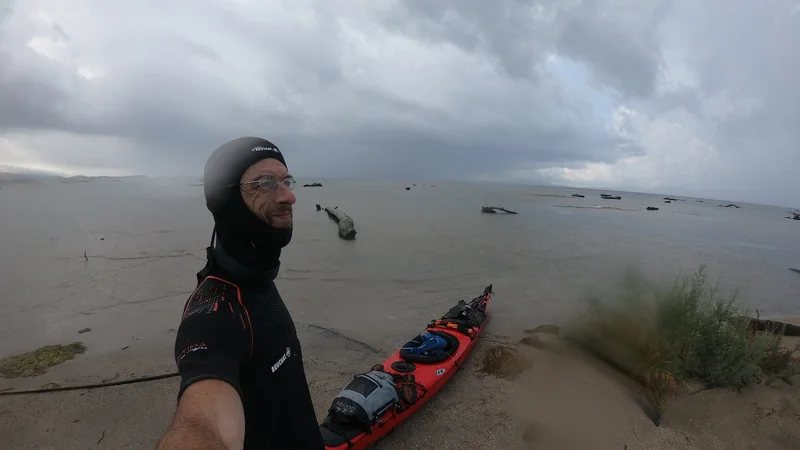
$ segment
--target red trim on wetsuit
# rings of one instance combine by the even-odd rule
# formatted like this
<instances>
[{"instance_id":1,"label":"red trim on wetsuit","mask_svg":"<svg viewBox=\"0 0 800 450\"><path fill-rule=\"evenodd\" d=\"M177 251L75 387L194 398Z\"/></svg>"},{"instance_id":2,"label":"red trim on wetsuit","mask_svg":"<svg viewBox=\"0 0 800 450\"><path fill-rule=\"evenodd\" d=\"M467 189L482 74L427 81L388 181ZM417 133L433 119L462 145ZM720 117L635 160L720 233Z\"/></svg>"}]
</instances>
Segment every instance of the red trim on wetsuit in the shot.
<instances>
[{"instance_id":1,"label":"red trim on wetsuit","mask_svg":"<svg viewBox=\"0 0 800 450\"><path fill-rule=\"evenodd\" d=\"M253 330L249 312L247 308L242 301L241 292L240 288L236 284L229 281L213 275L210 275L205 278L210 279L214 279L233 286L236 290L237 296L237 300L240 305L243 308L248 321L248 327L250 331L251 344L250 349L250 356L254 355L253 354L254 342L253 334Z\"/></svg>"}]
</instances>

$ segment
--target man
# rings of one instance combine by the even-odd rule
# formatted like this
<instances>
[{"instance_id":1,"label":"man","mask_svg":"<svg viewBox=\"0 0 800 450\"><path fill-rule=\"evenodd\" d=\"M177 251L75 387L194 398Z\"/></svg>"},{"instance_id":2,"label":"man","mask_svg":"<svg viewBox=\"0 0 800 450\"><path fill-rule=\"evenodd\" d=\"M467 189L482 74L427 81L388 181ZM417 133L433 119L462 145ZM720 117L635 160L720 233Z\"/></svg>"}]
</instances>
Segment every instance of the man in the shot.
<instances>
[{"instance_id":1,"label":"man","mask_svg":"<svg viewBox=\"0 0 800 450\"><path fill-rule=\"evenodd\" d=\"M288 172L283 155L274 144L262 138L244 137L228 142L214 151L205 166L204 185L206 204L216 222L211 244L207 249L207 265L197 274L198 286L185 304L175 343L175 358L182 377L174 420L158 445L158 450L275 449L320 450L324 448L305 375L301 350L293 321L273 282L279 270L281 249L291 241L293 227L292 214L294 180Z\"/></svg>"}]
</instances>

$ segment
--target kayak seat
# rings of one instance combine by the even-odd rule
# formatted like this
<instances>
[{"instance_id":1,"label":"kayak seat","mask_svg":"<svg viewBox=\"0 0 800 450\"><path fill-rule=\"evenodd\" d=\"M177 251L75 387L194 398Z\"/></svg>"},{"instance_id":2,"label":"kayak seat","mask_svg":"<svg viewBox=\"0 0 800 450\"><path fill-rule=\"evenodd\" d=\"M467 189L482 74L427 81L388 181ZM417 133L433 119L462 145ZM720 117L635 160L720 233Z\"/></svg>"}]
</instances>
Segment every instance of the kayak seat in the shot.
<instances>
[{"instance_id":1,"label":"kayak seat","mask_svg":"<svg viewBox=\"0 0 800 450\"><path fill-rule=\"evenodd\" d=\"M424 333L442 338L447 345L443 348L437 348L435 351L418 353L413 350L423 345L425 339L422 334L417 335L416 337L406 343L400 351L400 357L406 361L418 364L434 364L439 363L448 359L455 354L459 347L459 341L457 337L447 332L429 329Z\"/></svg>"},{"instance_id":2,"label":"kayak seat","mask_svg":"<svg viewBox=\"0 0 800 450\"><path fill-rule=\"evenodd\" d=\"M395 371L401 373L408 373L413 372L417 369L413 362L403 360L399 360L394 362L389 366Z\"/></svg>"}]
</instances>

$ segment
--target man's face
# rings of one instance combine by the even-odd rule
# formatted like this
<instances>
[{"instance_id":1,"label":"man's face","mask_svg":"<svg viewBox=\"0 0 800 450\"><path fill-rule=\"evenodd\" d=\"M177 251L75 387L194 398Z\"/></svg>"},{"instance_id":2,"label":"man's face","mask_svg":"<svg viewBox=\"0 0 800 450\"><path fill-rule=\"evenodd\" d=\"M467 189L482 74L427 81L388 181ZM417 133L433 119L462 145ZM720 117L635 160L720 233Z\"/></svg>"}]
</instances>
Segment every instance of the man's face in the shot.
<instances>
[{"instance_id":1,"label":"man's face","mask_svg":"<svg viewBox=\"0 0 800 450\"><path fill-rule=\"evenodd\" d=\"M279 182L275 189L269 189L265 190L259 187L257 183L251 183L240 186L242 197L246 205L258 218L276 228L292 228L292 205L297 201L294 192L280 182L289 174L287 169L279 160L268 158L260 161L249 167L241 177L240 183L254 182L266 175L271 176Z\"/></svg>"}]
</instances>

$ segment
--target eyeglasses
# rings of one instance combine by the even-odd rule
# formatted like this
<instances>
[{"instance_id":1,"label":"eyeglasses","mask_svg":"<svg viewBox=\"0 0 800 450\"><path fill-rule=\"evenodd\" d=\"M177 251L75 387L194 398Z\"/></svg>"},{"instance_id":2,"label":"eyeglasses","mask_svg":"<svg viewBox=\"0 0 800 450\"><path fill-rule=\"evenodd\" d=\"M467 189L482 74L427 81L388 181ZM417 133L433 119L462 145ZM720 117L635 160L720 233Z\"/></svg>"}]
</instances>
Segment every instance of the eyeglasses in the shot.
<instances>
[{"instance_id":1,"label":"eyeglasses","mask_svg":"<svg viewBox=\"0 0 800 450\"><path fill-rule=\"evenodd\" d=\"M293 177L289 175L280 180L270 175L265 175L256 180L241 183L236 186L253 185L257 185L258 189L265 191L272 191L277 189L279 183L291 190L293 190L296 183Z\"/></svg>"}]
</instances>

